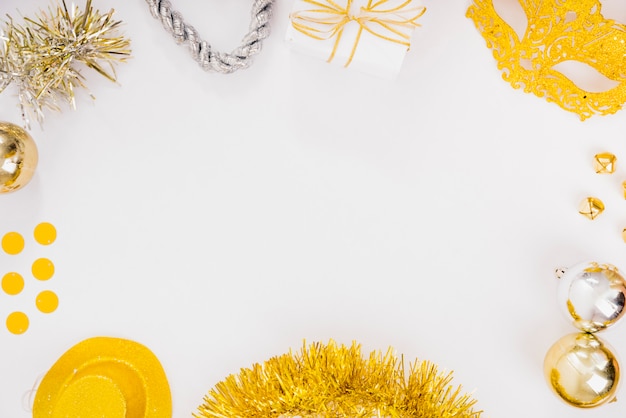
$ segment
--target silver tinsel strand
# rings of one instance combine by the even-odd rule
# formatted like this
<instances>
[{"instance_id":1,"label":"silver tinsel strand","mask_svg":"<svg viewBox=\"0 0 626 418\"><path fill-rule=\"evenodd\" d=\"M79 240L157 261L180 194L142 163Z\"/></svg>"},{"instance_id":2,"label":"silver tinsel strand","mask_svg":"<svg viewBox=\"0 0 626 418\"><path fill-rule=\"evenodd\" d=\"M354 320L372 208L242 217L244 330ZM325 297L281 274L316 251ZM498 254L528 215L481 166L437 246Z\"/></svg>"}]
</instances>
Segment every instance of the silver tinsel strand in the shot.
<instances>
[{"instance_id":1,"label":"silver tinsel strand","mask_svg":"<svg viewBox=\"0 0 626 418\"><path fill-rule=\"evenodd\" d=\"M260 52L263 40L268 37L270 33L269 24L274 0L253 0L252 15L248 34L243 38L241 45L229 53L215 51L208 42L202 39L195 28L185 22L181 13L172 9L170 1L166 0L146 0L154 17L162 22L164 27L174 38L177 43L188 45L191 55L205 71L212 71L227 74L249 67L252 62L253 56Z\"/></svg>"}]
</instances>

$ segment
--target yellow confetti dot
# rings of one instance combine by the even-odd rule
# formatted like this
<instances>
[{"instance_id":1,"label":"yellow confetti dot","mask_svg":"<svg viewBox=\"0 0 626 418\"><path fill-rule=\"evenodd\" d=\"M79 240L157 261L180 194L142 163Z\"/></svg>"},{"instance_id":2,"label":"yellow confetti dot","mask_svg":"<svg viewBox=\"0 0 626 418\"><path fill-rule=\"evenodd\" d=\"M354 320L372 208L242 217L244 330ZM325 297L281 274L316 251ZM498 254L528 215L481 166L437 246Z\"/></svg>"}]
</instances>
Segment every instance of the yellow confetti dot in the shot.
<instances>
[{"instance_id":1,"label":"yellow confetti dot","mask_svg":"<svg viewBox=\"0 0 626 418\"><path fill-rule=\"evenodd\" d=\"M34 237L37 242L42 245L49 245L53 243L56 239L57 233L56 228L50 223L45 222L37 225L34 230Z\"/></svg>"},{"instance_id":2,"label":"yellow confetti dot","mask_svg":"<svg viewBox=\"0 0 626 418\"><path fill-rule=\"evenodd\" d=\"M8 330L12 333L17 335L22 334L28 329L29 325L29 320L26 314L22 312L13 312L7 317L6 324Z\"/></svg>"},{"instance_id":3,"label":"yellow confetti dot","mask_svg":"<svg viewBox=\"0 0 626 418\"><path fill-rule=\"evenodd\" d=\"M52 291L47 290L40 292L36 299L36 305L39 310L43 313L52 313L57 309L59 302L58 296Z\"/></svg>"},{"instance_id":4,"label":"yellow confetti dot","mask_svg":"<svg viewBox=\"0 0 626 418\"><path fill-rule=\"evenodd\" d=\"M32 273L35 278L42 281L49 280L54 274L54 265L49 259L43 258L39 258L33 262L32 267Z\"/></svg>"},{"instance_id":5,"label":"yellow confetti dot","mask_svg":"<svg viewBox=\"0 0 626 418\"><path fill-rule=\"evenodd\" d=\"M14 272L11 272L4 275L1 285L4 292L10 295L17 295L23 290L24 286L24 281L23 277L19 274Z\"/></svg>"},{"instance_id":6,"label":"yellow confetti dot","mask_svg":"<svg viewBox=\"0 0 626 418\"><path fill-rule=\"evenodd\" d=\"M24 239L20 233L14 232L9 232L3 236L2 241L2 248L7 254L12 255L16 255L20 253L24 248Z\"/></svg>"}]
</instances>

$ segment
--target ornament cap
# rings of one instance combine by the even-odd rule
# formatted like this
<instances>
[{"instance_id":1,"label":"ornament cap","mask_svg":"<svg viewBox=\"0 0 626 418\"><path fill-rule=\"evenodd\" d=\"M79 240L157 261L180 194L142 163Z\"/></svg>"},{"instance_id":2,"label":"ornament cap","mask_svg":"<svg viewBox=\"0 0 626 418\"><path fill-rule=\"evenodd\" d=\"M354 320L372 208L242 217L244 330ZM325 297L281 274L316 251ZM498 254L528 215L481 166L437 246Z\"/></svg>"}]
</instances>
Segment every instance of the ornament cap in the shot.
<instances>
[{"instance_id":1,"label":"ornament cap","mask_svg":"<svg viewBox=\"0 0 626 418\"><path fill-rule=\"evenodd\" d=\"M567 272L567 268L561 267L557 267L554 272L555 276L557 279L561 279L566 273Z\"/></svg>"}]
</instances>

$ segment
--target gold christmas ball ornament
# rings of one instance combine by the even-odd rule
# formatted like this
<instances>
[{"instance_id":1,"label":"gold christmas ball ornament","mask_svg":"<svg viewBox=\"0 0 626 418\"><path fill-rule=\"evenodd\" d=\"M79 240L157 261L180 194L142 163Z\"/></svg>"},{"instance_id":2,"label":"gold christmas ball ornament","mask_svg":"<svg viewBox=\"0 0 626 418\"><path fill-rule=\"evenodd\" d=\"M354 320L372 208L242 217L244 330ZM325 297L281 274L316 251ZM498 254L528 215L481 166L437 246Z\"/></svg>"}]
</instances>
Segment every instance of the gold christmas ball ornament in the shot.
<instances>
[{"instance_id":1,"label":"gold christmas ball ornament","mask_svg":"<svg viewBox=\"0 0 626 418\"><path fill-rule=\"evenodd\" d=\"M622 318L626 312L626 281L614 265L593 262L586 262L558 272L559 281L558 288L558 302L564 313L574 326L583 332L594 333L610 327Z\"/></svg>"},{"instance_id":2,"label":"gold christmas ball ornament","mask_svg":"<svg viewBox=\"0 0 626 418\"><path fill-rule=\"evenodd\" d=\"M5 122L0 122L0 193L6 193L14 191L26 185L33 177L38 161L38 153L36 145L31 136L22 128L16 125Z\"/></svg>"},{"instance_id":3,"label":"gold christmas ball ornament","mask_svg":"<svg viewBox=\"0 0 626 418\"><path fill-rule=\"evenodd\" d=\"M573 406L583 408L592 408L615 400L615 394L619 385L620 371L618 361L611 348L594 335L587 333L569 334L560 339L549 349L544 362L544 370L545 376L551 388L562 400Z\"/></svg>"}]
</instances>

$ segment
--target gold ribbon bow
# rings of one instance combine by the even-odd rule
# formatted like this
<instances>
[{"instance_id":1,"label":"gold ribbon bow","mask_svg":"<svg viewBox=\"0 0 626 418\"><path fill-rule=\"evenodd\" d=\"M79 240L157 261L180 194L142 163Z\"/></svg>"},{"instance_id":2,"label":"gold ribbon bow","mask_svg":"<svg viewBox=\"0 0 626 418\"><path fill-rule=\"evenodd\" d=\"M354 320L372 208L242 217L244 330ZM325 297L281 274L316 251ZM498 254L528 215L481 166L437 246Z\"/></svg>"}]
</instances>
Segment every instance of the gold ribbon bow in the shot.
<instances>
[{"instance_id":1,"label":"gold ribbon bow","mask_svg":"<svg viewBox=\"0 0 626 418\"><path fill-rule=\"evenodd\" d=\"M367 5L361 7L356 15L351 11L353 0L348 0L344 8L332 0L302 0L307 3L320 8L300 11L291 14L291 19L294 29L314 39L321 40L327 40L335 38L333 49L327 61L331 62L334 58L341 40L346 25L353 21L357 23L359 27L350 55L344 66L349 66L355 55L362 34L364 30L379 38L409 47L412 30L419 26L416 22L426 11L426 7L417 7L407 8L414 0L407 0L395 7L383 8L390 0L368 0Z\"/></svg>"}]
</instances>

